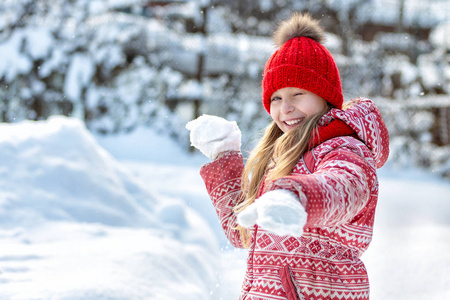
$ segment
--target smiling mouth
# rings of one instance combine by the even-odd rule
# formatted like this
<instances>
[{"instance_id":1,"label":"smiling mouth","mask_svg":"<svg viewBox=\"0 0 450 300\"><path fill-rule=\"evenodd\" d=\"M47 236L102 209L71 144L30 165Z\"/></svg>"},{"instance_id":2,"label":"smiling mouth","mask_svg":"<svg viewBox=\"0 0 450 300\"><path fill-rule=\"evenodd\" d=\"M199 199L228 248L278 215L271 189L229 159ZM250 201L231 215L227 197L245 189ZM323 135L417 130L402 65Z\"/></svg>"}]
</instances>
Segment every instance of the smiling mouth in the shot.
<instances>
[{"instance_id":1,"label":"smiling mouth","mask_svg":"<svg viewBox=\"0 0 450 300\"><path fill-rule=\"evenodd\" d=\"M288 126L292 126L300 124L303 120L303 118L301 119L299 119L284 121L285 125L286 123Z\"/></svg>"}]
</instances>

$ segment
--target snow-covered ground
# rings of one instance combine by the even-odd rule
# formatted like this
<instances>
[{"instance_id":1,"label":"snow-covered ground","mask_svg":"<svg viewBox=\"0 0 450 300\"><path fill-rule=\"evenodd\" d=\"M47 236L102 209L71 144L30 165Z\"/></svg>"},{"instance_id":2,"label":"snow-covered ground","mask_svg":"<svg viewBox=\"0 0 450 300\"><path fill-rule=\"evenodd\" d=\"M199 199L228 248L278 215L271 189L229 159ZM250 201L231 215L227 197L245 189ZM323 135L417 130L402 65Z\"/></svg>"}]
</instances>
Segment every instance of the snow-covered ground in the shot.
<instances>
[{"instance_id":1,"label":"snow-covered ground","mask_svg":"<svg viewBox=\"0 0 450 300\"><path fill-rule=\"evenodd\" d=\"M233 249L227 244L198 172L200 165L209 161L200 155L188 155L170 140L159 136L149 129L140 129L128 135L108 137L93 136L75 119L55 117L47 121L0 125L0 299L189 299L228 300L237 299L244 272L246 251ZM380 171L380 196L373 243L362 258L368 269L371 282L372 299L450 299L450 183L433 175L415 170L393 170L387 166Z\"/></svg>"},{"instance_id":2,"label":"snow-covered ground","mask_svg":"<svg viewBox=\"0 0 450 300\"><path fill-rule=\"evenodd\" d=\"M158 194L155 183L141 180L98 145L95 139L78 120L59 117L55 117L45 122L26 122L0 125L0 299L211 299L211 293L219 293L216 265L219 261L219 242L207 222L181 198Z\"/></svg>"}]
</instances>

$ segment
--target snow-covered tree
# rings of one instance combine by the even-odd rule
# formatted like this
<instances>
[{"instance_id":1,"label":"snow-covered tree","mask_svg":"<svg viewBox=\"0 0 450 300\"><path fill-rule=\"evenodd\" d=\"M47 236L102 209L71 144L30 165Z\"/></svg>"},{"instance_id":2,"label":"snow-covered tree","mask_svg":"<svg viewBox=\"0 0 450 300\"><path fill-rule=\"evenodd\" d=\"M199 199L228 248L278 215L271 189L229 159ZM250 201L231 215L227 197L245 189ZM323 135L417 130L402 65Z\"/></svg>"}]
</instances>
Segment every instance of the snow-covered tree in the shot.
<instances>
[{"instance_id":1,"label":"snow-covered tree","mask_svg":"<svg viewBox=\"0 0 450 300\"><path fill-rule=\"evenodd\" d=\"M1 18L0 31L3 42L0 43L0 55L10 59L0 61L0 73L2 120L8 122L26 119L44 119L51 115L58 114L74 116L84 120L90 129L105 132L113 132L130 129L142 123L160 124L169 119L170 111L159 107L161 89L168 84L159 79L158 66L164 58L162 54L170 45L170 39L161 39L165 34L165 29L158 23L141 16L129 15L114 11L118 1L88 1L84 0L64 1L35 1L22 0L18 1L3 1L0 5ZM174 126L159 126L171 132L179 130ZM121 4L134 5L140 1L122 1ZM162 46L159 40L165 40L169 43Z\"/></svg>"}]
</instances>

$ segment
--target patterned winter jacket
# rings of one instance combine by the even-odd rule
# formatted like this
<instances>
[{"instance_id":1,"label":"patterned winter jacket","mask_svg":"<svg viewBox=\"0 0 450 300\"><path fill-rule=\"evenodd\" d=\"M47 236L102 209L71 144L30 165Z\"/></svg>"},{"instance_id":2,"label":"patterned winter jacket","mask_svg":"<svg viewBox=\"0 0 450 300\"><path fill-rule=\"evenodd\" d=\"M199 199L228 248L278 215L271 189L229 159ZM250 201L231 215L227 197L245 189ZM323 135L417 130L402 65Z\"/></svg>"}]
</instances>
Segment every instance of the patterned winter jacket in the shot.
<instances>
[{"instance_id":1,"label":"patterned winter jacket","mask_svg":"<svg viewBox=\"0 0 450 300\"><path fill-rule=\"evenodd\" d=\"M323 142L309 153L309 157L302 157L290 175L272 182L261 183L259 194L276 189L287 189L296 193L308 214L307 222L302 236L279 236L256 226L250 229L251 241L247 263L247 269L239 300L249 300L340 299L369 299L369 284L366 268L359 258L368 247L372 237L375 210L378 196L378 184L376 170L384 164L388 156L388 132L379 112L371 100L359 98L352 101L352 106L345 110L333 109L322 118L340 119L352 128L356 135L335 137ZM240 179L243 168L243 159L239 152L229 152L224 156L202 167L200 173L203 179L225 233L231 243L236 247L243 247L240 237L233 208L237 202L240 192Z\"/></svg>"}]
</instances>

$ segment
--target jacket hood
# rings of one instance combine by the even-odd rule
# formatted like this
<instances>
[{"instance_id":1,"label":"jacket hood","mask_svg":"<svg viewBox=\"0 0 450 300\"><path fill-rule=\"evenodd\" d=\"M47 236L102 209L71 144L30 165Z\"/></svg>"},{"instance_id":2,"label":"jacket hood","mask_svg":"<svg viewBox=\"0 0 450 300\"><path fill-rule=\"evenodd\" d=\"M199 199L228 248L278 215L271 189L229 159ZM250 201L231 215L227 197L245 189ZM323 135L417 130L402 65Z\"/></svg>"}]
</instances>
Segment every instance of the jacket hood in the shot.
<instances>
[{"instance_id":1,"label":"jacket hood","mask_svg":"<svg viewBox=\"0 0 450 300\"><path fill-rule=\"evenodd\" d=\"M338 109L332 109L327 115L331 117L342 121L351 128L360 140L365 143L374 156L378 168L381 168L387 160L389 155L389 134L380 112L372 100L364 98L358 98L350 101L343 105L348 108L342 110Z\"/></svg>"}]
</instances>

